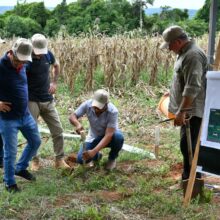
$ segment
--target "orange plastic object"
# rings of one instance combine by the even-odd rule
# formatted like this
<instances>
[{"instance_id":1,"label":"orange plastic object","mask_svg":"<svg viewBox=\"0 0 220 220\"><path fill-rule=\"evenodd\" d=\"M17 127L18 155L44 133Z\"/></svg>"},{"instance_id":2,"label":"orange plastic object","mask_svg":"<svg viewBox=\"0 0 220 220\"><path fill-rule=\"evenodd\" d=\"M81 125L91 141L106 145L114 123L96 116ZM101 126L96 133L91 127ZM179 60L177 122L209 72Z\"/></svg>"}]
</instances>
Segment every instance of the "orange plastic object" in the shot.
<instances>
[{"instance_id":1,"label":"orange plastic object","mask_svg":"<svg viewBox=\"0 0 220 220\"><path fill-rule=\"evenodd\" d=\"M168 110L168 106L170 101L170 97L168 96L162 96L162 97L159 102L158 106L158 110L162 113L168 118L175 118L175 115L174 114L169 112Z\"/></svg>"}]
</instances>

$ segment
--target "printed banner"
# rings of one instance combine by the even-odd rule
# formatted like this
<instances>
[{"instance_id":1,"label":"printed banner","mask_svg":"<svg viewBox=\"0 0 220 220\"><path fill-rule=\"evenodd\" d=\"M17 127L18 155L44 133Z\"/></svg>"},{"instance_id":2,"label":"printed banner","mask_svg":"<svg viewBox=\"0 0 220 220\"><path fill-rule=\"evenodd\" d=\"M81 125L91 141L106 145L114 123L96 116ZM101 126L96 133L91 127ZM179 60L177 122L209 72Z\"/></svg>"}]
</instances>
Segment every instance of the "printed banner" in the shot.
<instances>
[{"instance_id":1,"label":"printed banner","mask_svg":"<svg viewBox=\"0 0 220 220\"><path fill-rule=\"evenodd\" d=\"M203 123L201 139L201 145L217 149L220 149L220 100L219 96L220 92L220 72L218 71L208 71L207 74L207 87L206 92L205 109L203 119Z\"/></svg>"}]
</instances>

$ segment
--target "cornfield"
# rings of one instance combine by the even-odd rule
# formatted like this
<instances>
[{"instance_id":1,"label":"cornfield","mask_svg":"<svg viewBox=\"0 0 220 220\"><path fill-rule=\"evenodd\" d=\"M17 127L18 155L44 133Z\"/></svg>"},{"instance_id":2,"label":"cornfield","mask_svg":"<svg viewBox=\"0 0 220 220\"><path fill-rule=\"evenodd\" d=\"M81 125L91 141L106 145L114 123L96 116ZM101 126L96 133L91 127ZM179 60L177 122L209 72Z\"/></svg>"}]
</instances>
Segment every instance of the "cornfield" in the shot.
<instances>
[{"instance_id":1,"label":"cornfield","mask_svg":"<svg viewBox=\"0 0 220 220\"><path fill-rule=\"evenodd\" d=\"M61 66L61 73L65 82L68 86L71 92L73 92L75 87L77 77L83 78L84 82L83 88L84 87L86 91L94 89L95 80L94 78L96 71L100 71L103 75L104 82L104 86L110 88L117 86L123 87L126 86L135 85L139 82L141 75L145 75L150 85L154 85L157 79L159 73L166 75L173 67L175 56L167 51L163 51L158 47L162 41L160 36L151 37L147 36L145 38L137 37L116 36L112 37L100 36L92 36L78 37L73 37L67 36L64 38L60 37L49 39L49 48L53 51ZM12 43L12 39L5 44L0 44L0 50L1 54L10 49ZM207 35L202 38L197 40L199 44L206 52L207 48Z\"/></svg>"},{"instance_id":2,"label":"cornfield","mask_svg":"<svg viewBox=\"0 0 220 220\"><path fill-rule=\"evenodd\" d=\"M159 69L161 69L166 73L173 64L174 58L170 53L162 52L159 48L161 40L159 37L152 38L148 37L144 38L130 38L122 36L109 37L89 36L91 37L79 38L66 38L65 40L57 38L50 41L50 45L56 56L59 60L64 78L72 92L74 89L74 82L79 74L85 78L84 84L85 90L92 90L94 85L94 75L97 70L101 71L103 74L104 82L105 86L111 88L118 85L122 86L122 87L129 84L136 85L138 82L142 73L149 75L149 82L151 85L155 83Z\"/></svg>"}]
</instances>

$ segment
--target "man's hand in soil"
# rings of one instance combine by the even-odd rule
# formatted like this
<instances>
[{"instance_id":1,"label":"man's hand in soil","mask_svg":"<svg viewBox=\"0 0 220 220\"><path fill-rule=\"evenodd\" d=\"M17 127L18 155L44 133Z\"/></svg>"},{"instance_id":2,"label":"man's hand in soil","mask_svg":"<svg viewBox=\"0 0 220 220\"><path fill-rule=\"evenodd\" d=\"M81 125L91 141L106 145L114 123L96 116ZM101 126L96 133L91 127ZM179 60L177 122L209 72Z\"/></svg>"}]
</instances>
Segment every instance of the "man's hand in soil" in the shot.
<instances>
[{"instance_id":1,"label":"man's hand in soil","mask_svg":"<svg viewBox=\"0 0 220 220\"><path fill-rule=\"evenodd\" d=\"M97 152L93 150L89 150L84 152L83 153L83 160L87 161L87 160L91 159L95 156Z\"/></svg>"}]
</instances>

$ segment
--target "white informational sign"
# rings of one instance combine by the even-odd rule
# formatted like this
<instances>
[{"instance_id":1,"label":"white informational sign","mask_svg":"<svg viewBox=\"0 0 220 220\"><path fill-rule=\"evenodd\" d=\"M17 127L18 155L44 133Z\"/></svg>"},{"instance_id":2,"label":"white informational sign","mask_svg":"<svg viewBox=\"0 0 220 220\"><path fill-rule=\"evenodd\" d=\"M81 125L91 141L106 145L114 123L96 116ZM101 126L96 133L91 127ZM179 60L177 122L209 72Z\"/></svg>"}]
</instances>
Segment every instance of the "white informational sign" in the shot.
<instances>
[{"instance_id":1,"label":"white informational sign","mask_svg":"<svg viewBox=\"0 0 220 220\"><path fill-rule=\"evenodd\" d=\"M201 139L201 145L217 149L220 149L220 72L218 71L208 71L207 74L207 87L206 92L205 109L203 119L203 123Z\"/></svg>"}]
</instances>

